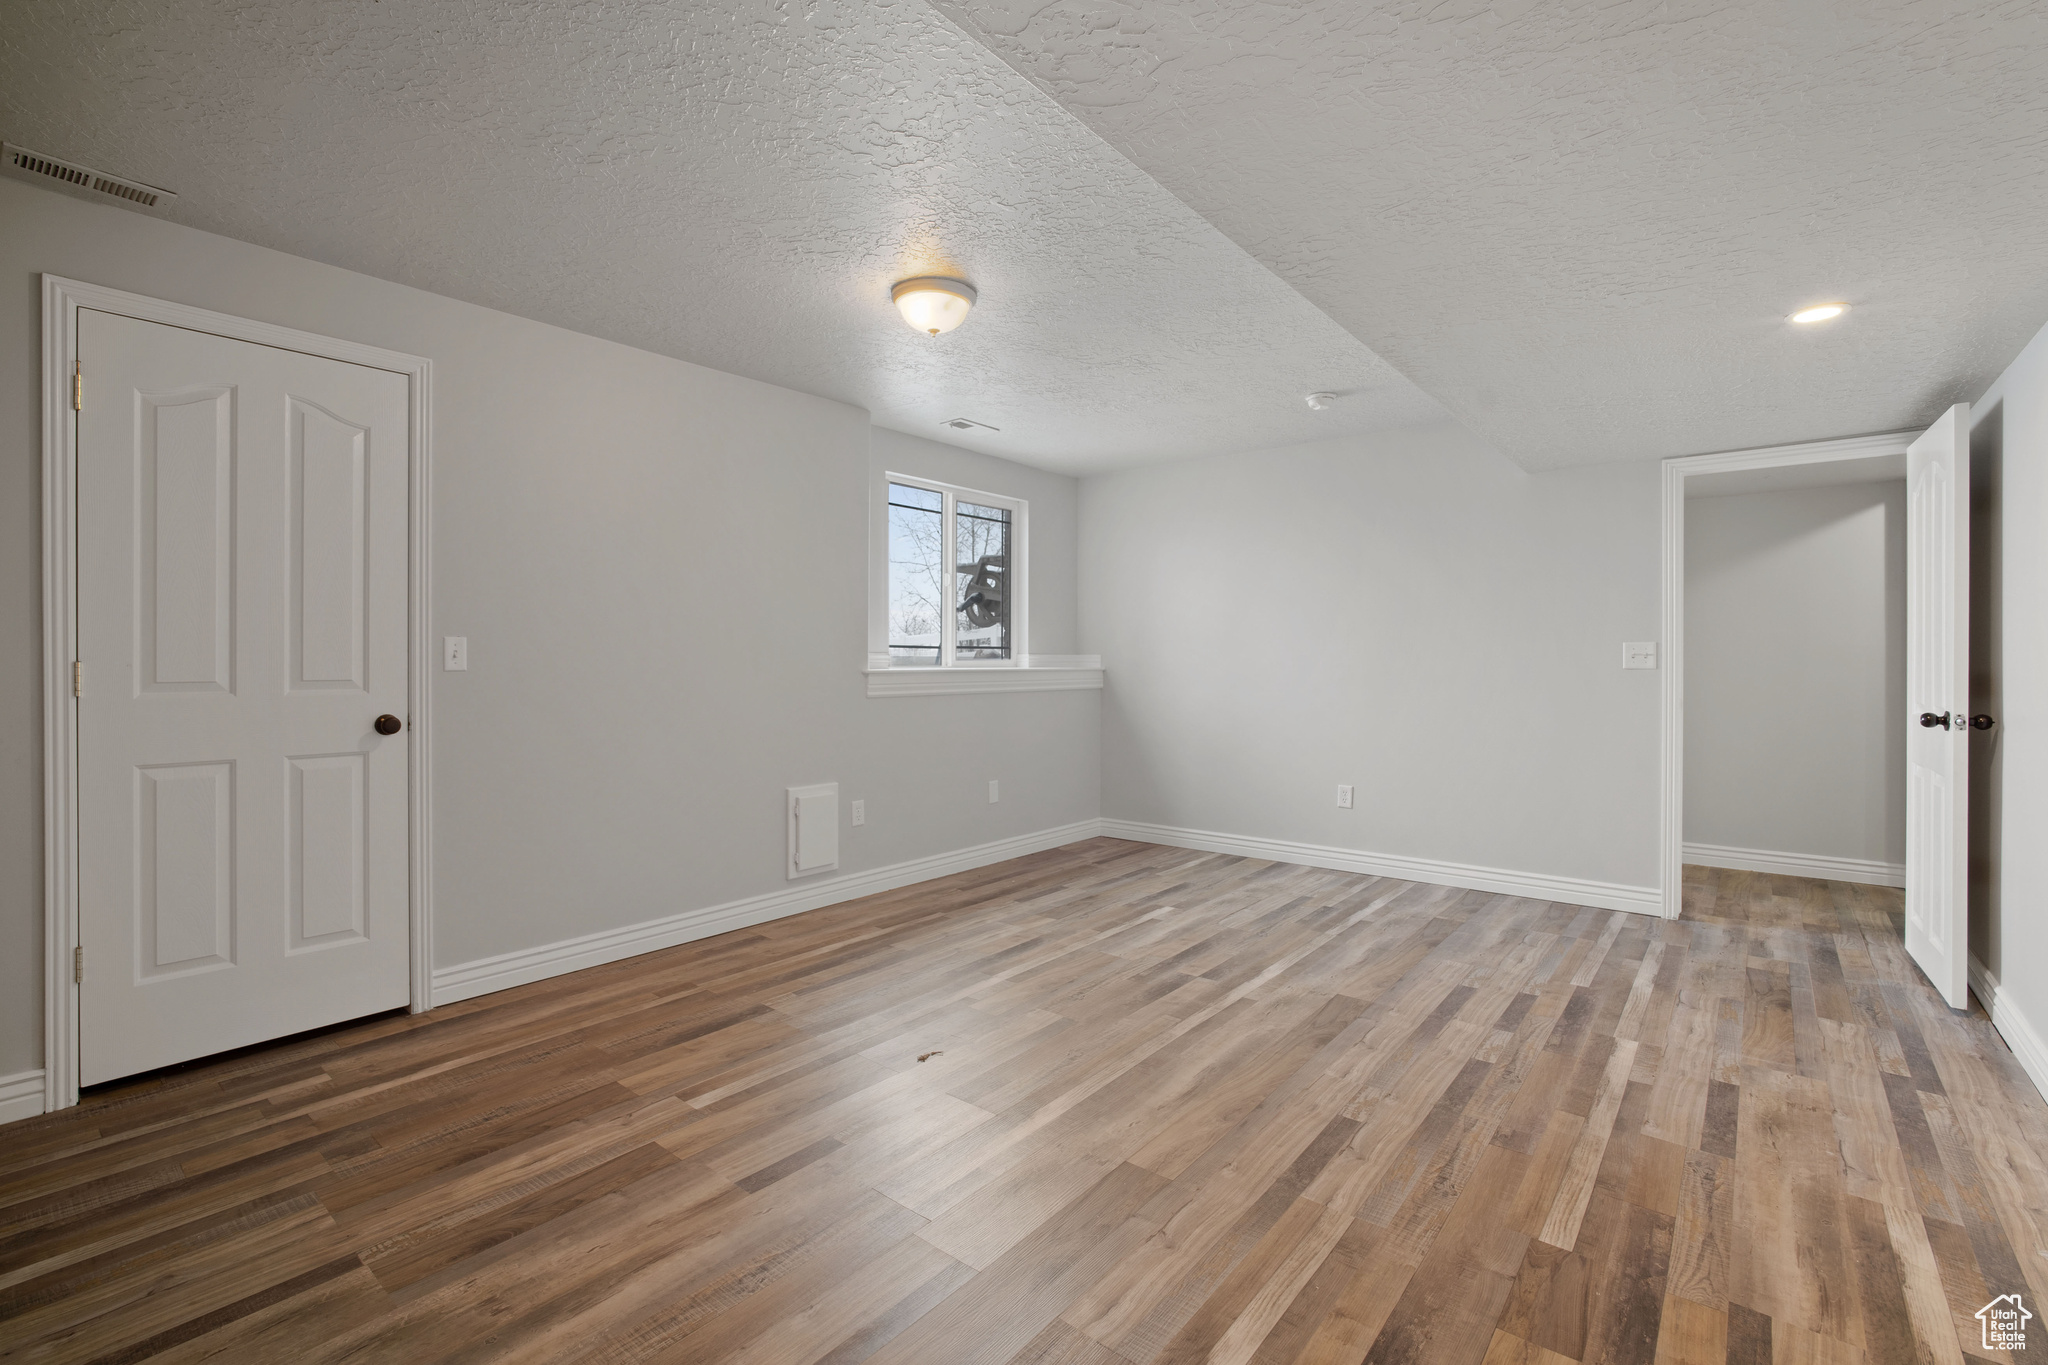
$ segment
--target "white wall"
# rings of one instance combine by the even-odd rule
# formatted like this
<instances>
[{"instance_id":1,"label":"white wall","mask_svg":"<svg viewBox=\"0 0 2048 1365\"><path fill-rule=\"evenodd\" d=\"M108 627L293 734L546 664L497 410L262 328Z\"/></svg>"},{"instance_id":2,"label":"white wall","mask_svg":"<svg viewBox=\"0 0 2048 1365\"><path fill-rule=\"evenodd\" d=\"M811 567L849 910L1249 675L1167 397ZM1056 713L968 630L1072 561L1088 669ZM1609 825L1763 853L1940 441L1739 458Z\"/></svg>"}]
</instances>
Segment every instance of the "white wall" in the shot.
<instances>
[{"instance_id":1,"label":"white wall","mask_svg":"<svg viewBox=\"0 0 2048 1365\"><path fill-rule=\"evenodd\" d=\"M1902 479L1692 499L1686 508L1685 840L1690 843L1896 864L1904 863L1905 805L1905 531Z\"/></svg>"},{"instance_id":2,"label":"white wall","mask_svg":"<svg viewBox=\"0 0 2048 1365\"><path fill-rule=\"evenodd\" d=\"M0 179L0 390L7 455L0 468L0 1076L41 1066L41 941L39 271L432 357L436 364L435 633L470 637L471 672L435 675L437 965L446 966L784 887L782 787L836 778L843 797L868 800L868 825L842 831L842 870L855 871L1087 819L1098 814L1099 693L1075 692L868 699L864 687L870 426L860 410ZM969 456L980 485L1033 498L1035 638L1072 635L1071 572L1057 566L1073 482ZM989 777L1002 778L1002 804L984 801Z\"/></svg>"},{"instance_id":3,"label":"white wall","mask_svg":"<svg viewBox=\"0 0 2048 1365\"><path fill-rule=\"evenodd\" d=\"M1972 838L1971 952L1998 984L1992 1016L2045 1089L2048 1084L2048 904L2048 702L2048 498L2048 329L2042 330L1973 408L1972 459L1993 461L1995 477L1977 488L1975 524L1989 511L1997 514L1995 633L1972 643L1972 710L1986 710L2000 722L1990 736L1973 736L1972 821L1996 819L1995 841L1985 832ZM1992 602L1973 612L1973 626L1980 625ZM1986 570L1994 569L1988 553L1975 561Z\"/></svg>"},{"instance_id":4,"label":"white wall","mask_svg":"<svg viewBox=\"0 0 2048 1365\"><path fill-rule=\"evenodd\" d=\"M1651 461L1530 476L1459 428L1445 426L1155 467L1083 480L1081 502L1082 650L1104 656L1103 805L1106 817L1644 887L1656 882L1658 674L1620 669L1622 641L1657 638L1660 469ZM1335 809L1336 784L1356 784L1356 808Z\"/></svg>"}]
</instances>

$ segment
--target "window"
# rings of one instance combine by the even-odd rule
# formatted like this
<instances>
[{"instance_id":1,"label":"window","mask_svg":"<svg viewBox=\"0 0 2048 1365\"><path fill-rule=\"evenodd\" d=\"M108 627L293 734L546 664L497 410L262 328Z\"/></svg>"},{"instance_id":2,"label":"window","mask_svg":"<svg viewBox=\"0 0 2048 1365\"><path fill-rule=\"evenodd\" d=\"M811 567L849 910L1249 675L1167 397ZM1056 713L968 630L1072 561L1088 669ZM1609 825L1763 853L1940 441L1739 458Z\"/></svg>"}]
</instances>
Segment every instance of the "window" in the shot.
<instances>
[{"instance_id":1,"label":"window","mask_svg":"<svg viewBox=\"0 0 2048 1365\"><path fill-rule=\"evenodd\" d=\"M891 667L995 666L1022 663L1024 646L1023 562L1026 504L1021 501L892 474L887 485L888 653Z\"/></svg>"}]
</instances>

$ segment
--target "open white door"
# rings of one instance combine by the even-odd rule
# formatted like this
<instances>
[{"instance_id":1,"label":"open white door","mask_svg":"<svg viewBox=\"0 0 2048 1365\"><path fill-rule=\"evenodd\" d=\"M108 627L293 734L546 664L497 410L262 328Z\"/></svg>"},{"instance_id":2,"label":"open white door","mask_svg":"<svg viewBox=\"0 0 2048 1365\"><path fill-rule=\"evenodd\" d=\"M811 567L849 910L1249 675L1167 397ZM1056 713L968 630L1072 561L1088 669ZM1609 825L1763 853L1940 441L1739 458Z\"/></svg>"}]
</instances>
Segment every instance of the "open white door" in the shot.
<instances>
[{"instance_id":1,"label":"open white door","mask_svg":"<svg viewBox=\"0 0 2048 1365\"><path fill-rule=\"evenodd\" d=\"M1953 1008L1967 1006L1966 859L1968 728L1969 407L1957 404L1942 415L1908 450L1907 630L1908 640L1908 753L1905 939L1908 952Z\"/></svg>"}]
</instances>

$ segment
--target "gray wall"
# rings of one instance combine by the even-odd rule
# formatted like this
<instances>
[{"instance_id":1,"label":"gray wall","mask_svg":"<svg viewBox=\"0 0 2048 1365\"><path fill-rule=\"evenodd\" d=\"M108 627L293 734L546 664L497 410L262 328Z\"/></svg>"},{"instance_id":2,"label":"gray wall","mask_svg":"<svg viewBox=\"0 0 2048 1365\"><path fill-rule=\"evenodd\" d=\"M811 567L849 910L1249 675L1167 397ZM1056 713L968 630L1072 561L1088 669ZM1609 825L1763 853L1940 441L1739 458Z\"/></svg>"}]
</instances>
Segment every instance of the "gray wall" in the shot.
<instances>
[{"instance_id":1,"label":"gray wall","mask_svg":"<svg viewBox=\"0 0 2048 1365\"><path fill-rule=\"evenodd\" d=\"M1659 675L1620 669L1622 642L1658 636L1659 468L1650 461L1530 476L1460 429L1447 426L1150 468L1083 480L1081 503L1082 649L1104 656L1103 805L1107 817L1644 886L1655 884ZM1335 809L1336 784L1356 784L1356 808Z\"/></svg>"},{"instance_id":2,"label":"gray wall","mask_svg":"<svg viewBox=\"0 0 2048 1365\"><path fill-rule=\"evenodd\" d=\"M1905 539L1903 480L1692 499L1686 508L1685 838L1688 842L1902 864L1905 830Z\"/></svg>"},{"instance_id":3,"label":"gray wall","mask_svg":"<svg viewBox=\"0 0 2048 1365\"><path fill-rule=\"evenodd\" d=\"M1973 608L1972 709L1988 711L2000 722L1990 736L1972 736L1972 823L1995 821L1996 837L1973 833L1970 951L2001 984L2001 1005L2025 1017L2037 1038L2048 1038L2048 915L2042 912L2048 889L2048 671L2048 537L2048 346L2048 329L2042 330L1973 408L1972 463L1990 459L1995 472L1988 486L1979 483L1973 502L1973 532L1987 510L1995 510L2000 526L1995 548L1972 557L1980 578L1995 579L1995 627L1984 619L1991 605Z\"/></svg>"},{"instance_id":4,"label":"gray wall","mask_svg":"<svg viewBox=\"0 0 2048 1365\"><path fill-rule=\"evenodd\" d=\"M0 1075L41 1066L41 839L39 271L432 357L436 364L434 632L469 636L471 672L435 675L437 960L445 966L783 887L783 786L836 778L844 799L867 798L869 824L842 832L842 869L850 872L1090 818L1098 813L1099 694L1078 692L868 699L864 687L870 427L862 411L2 179L0 183L0 404L6 422L0 482ZM1034 534L1057 548L1073 482L972 456L980 484L1032 498ZM1071 631L1071 577L1054 570L1043 592L1050 640ZM1002 804L985 802L986 779L1002 778Z\"/></svg>"}]
</instances>

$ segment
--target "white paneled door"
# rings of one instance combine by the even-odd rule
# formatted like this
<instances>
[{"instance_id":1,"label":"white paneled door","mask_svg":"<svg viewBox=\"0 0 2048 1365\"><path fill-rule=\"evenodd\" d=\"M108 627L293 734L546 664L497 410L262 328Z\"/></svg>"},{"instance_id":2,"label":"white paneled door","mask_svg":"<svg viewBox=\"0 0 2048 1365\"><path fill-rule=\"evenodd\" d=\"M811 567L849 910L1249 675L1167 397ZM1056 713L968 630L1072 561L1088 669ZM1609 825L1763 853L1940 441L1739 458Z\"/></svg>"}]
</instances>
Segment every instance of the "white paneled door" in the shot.
<instances>
[{"instance_id":1,"label":"white paneled door","mask_svg":"<svg viewBox=\"0 0 2048 1365\"><path fill-rule=\"evenodd\" d=\"M96 1083L409 1003L407 678L409 383L397 373L83 308L77 325L84 398L78 415L79 893L81 1084Z\"/></svg>"},{"instance_id":2,"label":"white paneled door","mask_svg":"<svg viewBox=\"0 0 2048 1365\"><path fill-rule=\"evenodd\" d=\"M1968 774L1969 406L1960 404L1950 409L1908 449L1908 717L1908 753L1905 933L1907 950L1953 1008L1967 1005L1966 839Z\"/></svg>"}]
</instances>

